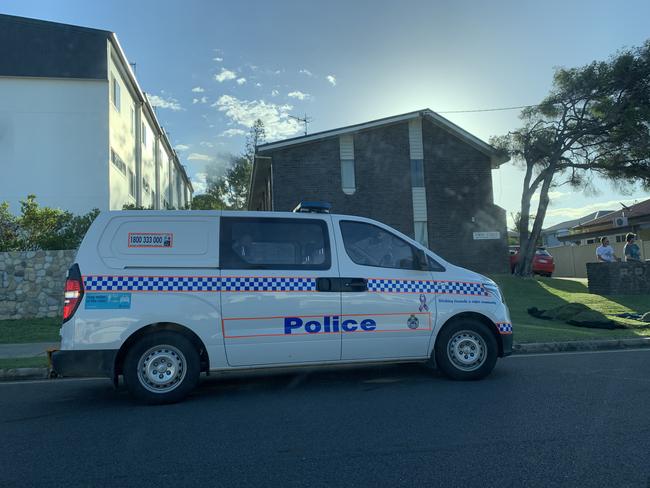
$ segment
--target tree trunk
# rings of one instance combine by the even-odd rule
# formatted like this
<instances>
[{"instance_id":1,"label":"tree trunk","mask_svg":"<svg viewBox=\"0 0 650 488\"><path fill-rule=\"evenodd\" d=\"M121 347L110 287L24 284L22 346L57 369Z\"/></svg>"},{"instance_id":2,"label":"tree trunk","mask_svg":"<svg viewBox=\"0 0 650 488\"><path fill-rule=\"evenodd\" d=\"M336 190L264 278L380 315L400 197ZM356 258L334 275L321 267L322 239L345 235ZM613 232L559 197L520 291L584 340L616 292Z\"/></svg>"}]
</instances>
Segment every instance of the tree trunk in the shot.
<instances>
[{"instance_id":1,"label":"tree trunk","mask_svg":"<svg viewBox=\"0 0 650 488\"><path fill-rule=\"evenodd\" d=\"M537 242L540 237L547 209L550 201L548 194L554 175L553 165L546 169L548 174L544 177L540 193L540 199L532 230L528 236L528 240L525 249L523 245L520 248L520 263L523 263L518 274L521 276L531 276L533 273L532 267L537 245Z\"/></svg>"},{"instance_id":2,"label":"tree trunk","mask_svg":"<svg viewBox=\"0 0 650 488\"><path fill-rule=\"evenodd\" d=\"M518 227L520 242L519 259L515 266L515 274L519 276L526 276L530 275L530 270L531 266L527 266L525 256L528 255L522 251L528 247L529 237L530 205L535 189L530 187L530 182L532 177L533 165L528 163L524 180L521 201L521 207L519 223L519 229ZM526 272L527 267L529 271Z\"/></svg>"}]
</instances>

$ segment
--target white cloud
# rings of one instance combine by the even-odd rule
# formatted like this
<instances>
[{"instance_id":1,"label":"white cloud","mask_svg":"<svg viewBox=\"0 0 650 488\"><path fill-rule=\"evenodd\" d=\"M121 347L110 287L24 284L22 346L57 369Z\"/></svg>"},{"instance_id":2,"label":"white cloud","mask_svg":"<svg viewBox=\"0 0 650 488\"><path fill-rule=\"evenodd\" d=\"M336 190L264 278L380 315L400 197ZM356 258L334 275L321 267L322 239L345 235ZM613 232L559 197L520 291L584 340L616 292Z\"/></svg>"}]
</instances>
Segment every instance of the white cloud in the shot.
<instances>
[{"instance_id":1,"label":"white cloud","mask_svg":"<svg viewBox=\"0 0 650 488\"><path fill-rule=\"evenodd\" d=\"M302 101L303 100L310 99L311 95L308 94L300 91L294 91L289 93L288 92L288 97L293 98L295 98Z\"/></svg>"},{"instance_id":2,"label":"white cloud","mask_svg":"<svg viewBox=\"0 0 650 488\"><path fill-rule=\"evenodd\" d=\"M215 75L214 74L214 79L219 82L221 83L228 80L232 80L237 78L237 76L234 72L229 70L225 68L222 68L220 73Z\"/></svg>"},{"instance_id":3,"label":"white cloud","mask_svg":"<svg viewBox=\"0 0 650 488\"><path fill-rule=\"evenodd\" d=\"M171 97L167 98L151 94L147 94L147 98L152 106L164 109L169 109L173 111L178 111L182 110L180 103L175 99Z\"/></svg>"},{"instance_id":4,"label":"white cloud","mask_svg":"<svg viewBox=\"0 0 650 488\"><path fill-rule=\"evenodd\" d=\"M192 92L197 93L203 93L205 91L204 88L200 87L201 86L197 86L193 88L192 87Z\"/></svg>"},{"instance_id":5,"label":"white cloud","mask_svg":"<svg viewBox=\"0 0 650 488\"><path fill-rule=\"evenodd\" d=\"M260 119L264 124L268 140L273 140L293 135L301 131L301 126L296 120L289 118L289 112L294 108L290 105L278 105L266 102L262 100L241 100L229 95L222 95L212 106L216 108L230 118L232 122L247 128L252 127L256 120Z\"/></svg>"},{"instance_id":6,"label":"white cloud","mask_svg":"<svg viewBox=\"0 0 650 488\"><path fill-rule=\"evenodd\" d=\"M197 172L191 179L192 185L194 189L194 193L197 195L205 192L207 188L207 173L203 172Z\"/></svg>"},{"instance_id":7,"label":"white cloud","mask_svg":"<svg viewBox=\"0 0 650 488\"><path fill-rule=\"evenodd\" d=\"M246 81L247 81L245 77L241 77L236 80L236 81L238 85L242 85L246 83Z\"/></svg>"},{"instance_id":8,"label":"white cloud","mask_svg":"<svg viewBox=\"0 0 650 488\"><path fill-rule=\"evenodd\" d=\"M178 144L174 146L174 149L179 152L184 151L185 151L190 148L188 147L190 146L183 144Z\"/></svg>"},{"instance_id":9,"label":"white cloud","mask_svg":"<svg viewBox=\"0 0 650 488\"><path fill-rule=\"evenodd\" d=\"M546 218L556 218L556 220L567 220L579 218L599 210L617 210L621 208L621 203L629 206L635 203L639 203L637 199L628 199L626 200L612 200L605 202L595 203L575 208L557 208L548 210L546 214Z\"/></svg>"},{"instance_id":10,"label":"white cloud","mask_svg":"<svg viewBox=\"0 0 650 488\"><path fill-rule=\"evenodd\" d=\"M333 86L336 86L337 84L337 80L335 76L333 75L327 75L326 78L329 83Z\"/></svg>"},{"instance_id":11,"label":"white cloud","mask_svg":"<svg viewBox=\"0 0 650 488\"><path fill-rule=\"evenodd\" d=\"M215 57L214 56L213 61L218 62L222 62L223 60L223 58L221 57Z\"/></svg>"},{"instance_id":12,"label":"white cloud","mask_svg":"<svg viewBox=\"0 0 650 488\"><path fill-rule=\"evenodd\" d=\"M301 74L303 74L309 77L313 77L314 76L312 72L307 69L300 69L299 72Z\"/></svg>"},{"instance_id":13,"label":"white cloud","mask_svg":"<svg viewBox=\"0 0 650 488\"><path fill-rule=\"evenodd\" d=\"M190 154L187 158L188 161L203 161L208 162L213 160L213 158L205 154L197 153L190 153Z\"/></svg>"},{"instance_id":14,"label":"white cloud","mask_svg":"<svg viewBox=\"0 0 650 488\"><path fill-rule=\"evenodd\" d=\"M275 89L271 91L271 96L275 97L279 95L279 91Z\"/></svg>"},{"instance_id":15,"label":"white cloud","mask_svg":"<svg viewBox=\"0 0 650 488\"><path fill-rule=\"evenodd\" d=\"M261 87L262 85L262 84L258 82L254 85L257 87Z\"/></svg>"},{"instance_id":16,"label":"white cloud","mask_svg":"<svg viewBox=\"0 0 650 488\"><path fill-rule=\"evenodd\" d=\"M200 146L212 148L214 147L214 144L210 142L206 141L201 141L200 144Z\"/></svg>"},{"instance_id":17,"label":"white cloud","mask_svg":"<svg viewBox=\"0 0 650 488\"><path fill-rule=\"evenodd\" d=\"M549 190L548 195L551 201L556 200L565 196L569 195L569 193L557 191L550 191ZM531 201L535 201L539 200L540 195L538 191L531 197Z\"/></svg>"},{"instance_id":18,"label":"white cloud","mask_svg":"<svg viewBox=\"0 0 650 488\"><path fill-rule=\"evenodd\" d=\"M241 129L227 129L220 134L220 136L226 137L230 137L243 135L247 132Z\"/></svg>"},{"instance_id":19,"label":"white cloud","mask_svg":"<svg viewBox=\"0 0 650 488\"><path fill-rule=\"evenodd\" d=\"M195 104L199 103L203 104L207 103L208 99L206 96L203 96L199 98L193 98L192 103Z\"/></svg>"}]
</instances>

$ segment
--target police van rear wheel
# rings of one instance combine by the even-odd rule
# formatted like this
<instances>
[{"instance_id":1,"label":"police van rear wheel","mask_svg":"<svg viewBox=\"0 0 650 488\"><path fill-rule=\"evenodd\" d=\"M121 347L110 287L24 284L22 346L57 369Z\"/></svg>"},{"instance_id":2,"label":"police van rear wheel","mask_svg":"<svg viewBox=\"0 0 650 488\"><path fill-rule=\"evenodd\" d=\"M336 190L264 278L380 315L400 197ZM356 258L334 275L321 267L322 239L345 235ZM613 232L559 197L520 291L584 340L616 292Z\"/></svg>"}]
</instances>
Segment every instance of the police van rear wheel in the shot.
<instances>
[{"instance_id":1,"label":"police van rear wheel","mask_svg":"<svg viewBox=\"0 0 650 488\"><path fill-rule=\"evenodd\" d=\"M182 400L198 384L200 373L200 361L199 354L195 347L184 335L171 331L163 331L144 336L133 345L126 355L124 364L123 373L127 389L137 399L146 403L155 404L173 403Z\"/></svg>"},{"instance_id":2,"label":"police van rear wheel","mask_svg":"<svg viewBox=\"0 0 650 488\"><path fill-rule=\"evenodd\" d=\"M439 367L446 376L455 380L477 380L486 377L493 369L496 363L498 351L498 345L494 336L484 323L473 320L462 320L450 324L444 327L437 338L435 348L435 359Z\"/></svg>"}]
</instances>

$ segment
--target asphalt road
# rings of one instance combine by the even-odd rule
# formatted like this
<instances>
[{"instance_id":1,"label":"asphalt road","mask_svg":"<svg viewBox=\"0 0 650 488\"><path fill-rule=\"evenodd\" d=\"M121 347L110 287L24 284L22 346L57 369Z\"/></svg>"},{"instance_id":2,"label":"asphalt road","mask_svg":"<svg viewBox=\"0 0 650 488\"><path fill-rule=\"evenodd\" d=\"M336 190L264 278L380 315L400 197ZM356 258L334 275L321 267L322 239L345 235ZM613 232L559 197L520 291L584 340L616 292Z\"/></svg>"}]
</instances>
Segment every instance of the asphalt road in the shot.
<instances>
[{"instance_id":1,"label":"asphalt road","mask_svg":"<svg viewBox=\"0 0 650 488\"><path fill-rule=\"evenodd\" d=\"M461 486L465 487L552 486L650 486L650 350L515 357L502 360L488 380L471 383L454 383L417 365L411 365L236 378L209 377L187 401L177 405L152 407L134 405L124 390L115 391L107 380L69 380L0 384L0 487L50 486L152 486L163 488L186 486Z\"/></svg>"}]
</instances>

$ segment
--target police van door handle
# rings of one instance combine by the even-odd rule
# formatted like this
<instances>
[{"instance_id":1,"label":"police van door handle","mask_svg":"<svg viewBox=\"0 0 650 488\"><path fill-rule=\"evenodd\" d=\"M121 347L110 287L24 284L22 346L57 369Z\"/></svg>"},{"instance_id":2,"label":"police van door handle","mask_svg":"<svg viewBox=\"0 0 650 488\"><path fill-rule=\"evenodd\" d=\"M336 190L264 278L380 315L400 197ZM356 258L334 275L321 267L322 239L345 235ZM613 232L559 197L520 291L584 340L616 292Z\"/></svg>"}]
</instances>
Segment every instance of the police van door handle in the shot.
<instances>
[{"instance_id":1,"label":"police van door handle","mask_svg":"<svg viewBox=\"0 0 650 488\"><path fill-rule=\"evenodd\" d=\"M343 286L341 291L348 292L363 292L367 291L367 280L363 278L342 278Z\"/></svg>"},{"instance_id":2,"label":"police van door handle","mask_svg":"<svg viewBox=\"0 0 650 488\"><path fill-rule=\"evenodd\" d=\"M333 278L321 277L316 279L316 290L320 292L363 292L367 291L367 280L364 278Z\"/></svg>"}]
</instances>

